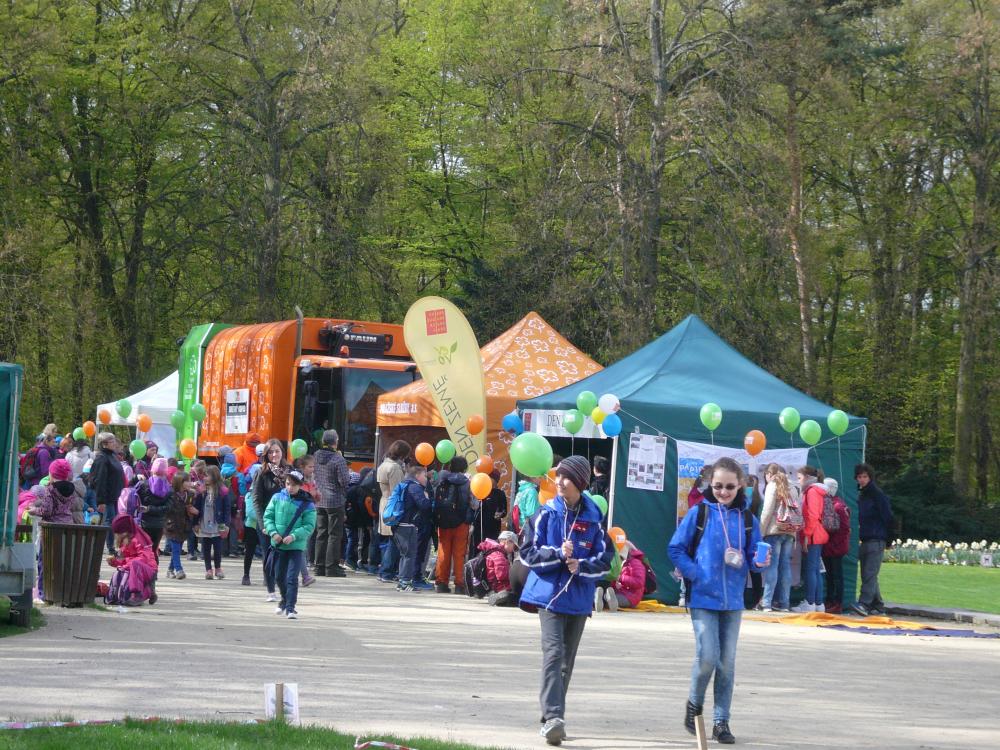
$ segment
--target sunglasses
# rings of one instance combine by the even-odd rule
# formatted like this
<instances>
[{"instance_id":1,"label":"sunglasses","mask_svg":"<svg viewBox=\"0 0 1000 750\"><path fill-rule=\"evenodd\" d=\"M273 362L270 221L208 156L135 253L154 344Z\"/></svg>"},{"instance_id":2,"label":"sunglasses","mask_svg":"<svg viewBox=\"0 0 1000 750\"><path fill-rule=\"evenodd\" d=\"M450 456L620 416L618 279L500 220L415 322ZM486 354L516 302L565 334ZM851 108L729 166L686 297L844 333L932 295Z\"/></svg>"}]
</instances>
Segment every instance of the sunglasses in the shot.
<instances>
[{"instance_id":1,"label":"sunglasses","mask_svg":"<svg viewBox=\"0 0 1000 750\"><path fill-rule=\"evenodd\" d=\"M740 486L736 484L728 484L716 483L712 485L712 489L716 491L726 490L727 491L734 491Z\"/></svg>"}]
</instances>

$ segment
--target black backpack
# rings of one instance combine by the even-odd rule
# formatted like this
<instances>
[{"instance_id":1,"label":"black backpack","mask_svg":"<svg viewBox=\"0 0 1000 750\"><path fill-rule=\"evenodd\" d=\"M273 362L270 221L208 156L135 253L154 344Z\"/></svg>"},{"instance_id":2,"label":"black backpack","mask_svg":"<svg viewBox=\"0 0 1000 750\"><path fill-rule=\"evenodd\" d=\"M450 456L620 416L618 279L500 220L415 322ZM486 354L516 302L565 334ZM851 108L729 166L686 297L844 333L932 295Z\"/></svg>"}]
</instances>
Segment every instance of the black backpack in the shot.
<instances>
[{"instance_id":1,"label":"black backpack","mask_svg":"<svg viewBox=\"0 0 1000 750\"><path fill-rule=\"evenodd\" d=\"M449 529L456 528L467 521L469 506L462 485L444 481L438 486L435 496L434 509L433 514L436 528Z\"/></svg>"},{"instance_id":2,"label":"black backpack","mask_svg":"<svg viewBox=\"0 0 1000 750\"><path fill-rule=\"evenodd\" d=\"M491 590L487 580L486 552L481 552L474 557L466 561L464 568L464 577L467 594L471 597L482 598L490 593Z\"/></svg>"},{"instance_id":3,"label":"black backpack","mask_svg":"<svg viewBox=\"0 0 1000 750\"><path fill-rule=\"evenodd\" d=\"M373 517L369 514L365 502L366 498L372 498L372 506L377 511L381 498L381 489L376 479L376 472L369 467L362 471L361 481L353 486L347 491L345 509L347 523L350 527L359 528L371 525Z\"/></svg>"}]
</instances>

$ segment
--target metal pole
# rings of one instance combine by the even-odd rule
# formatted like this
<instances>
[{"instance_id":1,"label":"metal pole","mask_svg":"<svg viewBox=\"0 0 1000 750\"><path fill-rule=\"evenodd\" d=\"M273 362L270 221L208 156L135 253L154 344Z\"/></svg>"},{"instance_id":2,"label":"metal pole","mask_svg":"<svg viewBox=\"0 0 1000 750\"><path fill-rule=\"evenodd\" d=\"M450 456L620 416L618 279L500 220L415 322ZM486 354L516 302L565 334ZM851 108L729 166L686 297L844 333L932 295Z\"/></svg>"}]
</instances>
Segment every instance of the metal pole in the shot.
<instances>
[{"instance_id":1,"label":"metal pole","mask_svg":"<svg viewBox=\"0 0 1000 750\"><path fill-rule=\"evenodd\" d=\"M619 445L619 436L616 436L612 438L613 444L613 449L611 467L611 477L609 487L609 494L608 503L609 507L608 516L608 528L613 527L614 506L617 478L618 453Z\"/></svg>"},{"instance_id":2,"label":"metal pole","mask_svg":"<svg viewBox=\"0 0 1000 750\"><path fill-rule=\"evenodd\" d=\"M297 304L294 309L297 321L295 352L295 358L298 359L302 353L302 339L304 323L304 314L300 307Z\"/></svg>"}]
</instances>

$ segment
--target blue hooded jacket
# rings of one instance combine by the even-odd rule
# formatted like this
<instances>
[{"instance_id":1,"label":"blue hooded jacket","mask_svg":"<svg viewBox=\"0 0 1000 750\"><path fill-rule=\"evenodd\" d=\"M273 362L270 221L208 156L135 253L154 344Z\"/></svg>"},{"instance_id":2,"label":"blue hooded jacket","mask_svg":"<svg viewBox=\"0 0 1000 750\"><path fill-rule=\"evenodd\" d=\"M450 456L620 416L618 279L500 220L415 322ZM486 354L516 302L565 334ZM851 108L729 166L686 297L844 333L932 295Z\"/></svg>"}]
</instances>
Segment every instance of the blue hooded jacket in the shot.
<instances>
[{"instance_id":1,"label":"blue hooded jacket","mask_svg":"<svg viewBox=\"0 0 1000 750\"><path fill-rule=\"evenodd\" d=\"M575 510L569 510L561 494L540 508L535 518L535 533L520 549L520 559L530 570L520 601L522 607L546 609L557 613L575 615L592 613L595 587L610 568L610 554L605 543L605 535L601 525L601 511L585 492ZM562 555L561 546L566 539L574 543L573 557L580 561L578 573L571 574Z\"/></svg>"},{"instance_id":2,"label":"blue hooded jacket","mask_svg":"<svg viewBox=\"0 0 1000 750\"><path fill-rule=\"evenodd\" d=\"M761 538L759 523L756 517L752 517L752 528L749 548L743 549L745 561L739 570L725 564L726 534L732 547L741 548L747 543L743 515L746 500L741 493L728 508L717 501L709 487L703 501L708 507L703 536L692 560L688 553L688 548L695 534L697 526L697 505L687 513L669 543L668 554L675 565L693 585L687 604L692 608L724 611L744 609L743 593L746 586L748 570L760 573L763 569L753 564L752 557Z\"/></svg>"}]
</instances>

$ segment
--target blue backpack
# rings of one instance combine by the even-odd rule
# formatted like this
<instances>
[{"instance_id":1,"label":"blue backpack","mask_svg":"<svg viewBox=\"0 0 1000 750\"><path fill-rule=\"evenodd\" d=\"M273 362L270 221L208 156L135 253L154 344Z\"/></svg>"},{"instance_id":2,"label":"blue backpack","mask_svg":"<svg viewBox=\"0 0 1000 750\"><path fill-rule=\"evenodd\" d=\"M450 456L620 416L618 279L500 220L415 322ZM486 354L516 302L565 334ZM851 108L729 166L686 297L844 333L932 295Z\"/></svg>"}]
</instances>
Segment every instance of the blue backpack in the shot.
<instances>
[{"instance_id":1,"label":"blue backpack","mask_svg":"<svg viewBox=\"0 0 1000 750\"><path fill-rule=\"evenodd\" d=\"M413 480L409 479L405 479L396 485L389 499L386 504L385 509L382 515L382 520L385 525L391 527L397 526L402 519L405 509L405 495L406 491Z\"/></svg>"}]
</instances>

